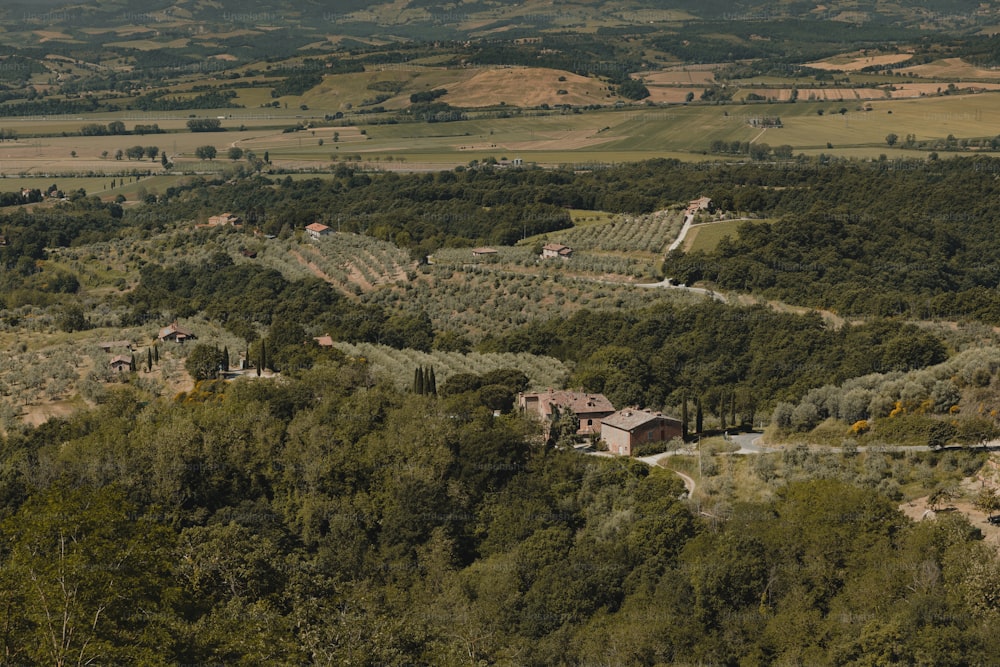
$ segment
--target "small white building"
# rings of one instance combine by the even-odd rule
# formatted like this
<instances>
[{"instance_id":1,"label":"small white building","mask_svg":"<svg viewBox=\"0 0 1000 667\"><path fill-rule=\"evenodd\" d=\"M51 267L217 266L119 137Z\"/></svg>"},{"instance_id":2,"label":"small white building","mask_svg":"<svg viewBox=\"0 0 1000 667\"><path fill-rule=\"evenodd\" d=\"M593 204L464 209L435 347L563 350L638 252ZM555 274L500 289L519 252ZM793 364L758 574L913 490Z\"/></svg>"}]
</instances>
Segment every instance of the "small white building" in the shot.
<instances>
[{"instance_id":1,"label":"small white building","mask_svg":"<svg viewBox=\"0 0 1000 667\"><path fill-rule=\"evenodd\" d=\"M557 243L543 245L541 257L544 258L558 258L567 259L571 257L573 252L572 248Z\"/></svg>"}]
</instances>

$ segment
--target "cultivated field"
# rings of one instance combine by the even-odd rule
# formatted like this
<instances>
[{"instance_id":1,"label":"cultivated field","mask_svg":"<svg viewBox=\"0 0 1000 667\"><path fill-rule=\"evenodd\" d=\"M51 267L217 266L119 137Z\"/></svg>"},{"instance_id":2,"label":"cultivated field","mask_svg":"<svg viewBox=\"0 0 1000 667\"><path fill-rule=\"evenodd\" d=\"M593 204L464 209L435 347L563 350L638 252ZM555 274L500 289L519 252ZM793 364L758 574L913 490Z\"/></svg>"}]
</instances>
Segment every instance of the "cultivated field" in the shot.
<instances>
[{"instance_id":1,"label":"cultivated field","mask_svg":"<svg viewBox=\"0 0 1000 667\"><path fill-rule=\"evenodd\" d=\"M992 137L1000 125L1000 106L993 92L940 96L934 94L948 84L899 82L891 100L882 89L801 89L798 103L755 103L719 106L698 104L657 107L644 104L582 113L529 110L503 118L495 112L470 112L467 120L434 123L408 122L391 125L366 125L377 116L348 115L335 126L312 127L296 132L283 131L301 123L322 123L322 110L310 107L309 112L232 110L199 113L203 117L224 116L223 124L229 131L218 133L192 133L186 130L187 119L174 114L107 114L91 117L2 120L0 127L13 129L23 138L0 143L0 174L20 176L73 174L92 175L165 174L158 160L114 160L114 151L134 145L155 145L167 154L177 172L221 172L234 163L225 156L234 145L262 156L267 151L275 168L329 168L335 162L352 162L368 168L411 170L448 168L490 158L521 158L527 164L580 166L670 157L686 160L717 159L704 153L713 140L789 144L796 153L826 152L833 155L892 154L885 142L886 134L914 135L919 139ZM168 133L142 136L63 136L90 122L106 123L122 117L130 130L136 123L157 124ZM779 116L785 127L762 131L750 125L751 118ZM216 160L199 160L194 150L203 144L217 148ZM788 89L743 89L775 98L789 95ZM37 132L55 136L28 137ZM662 88L681 93L685 88ZM999 83L979 87L1000 88Z\"/></svg>"},{"instance_id":2,"label":"cultivated field","mask_svg":"<svg viewBox=\"0 0 1000 667\"><path fill-rule=\"evenodd\" d=\"M485 69L477 72L470 78L448 89L448 94L440 99L454 106L465 107L493 106L498 103L522 107L533 107L543 105L570 104L574 105L605 104L618 98L609 92L607 85L598 80L559 70L536 68L517 67L511 68Z\"/></svg>"},{"instance_id":3,"label":"cultivated field","mask_svg":"<svg viewBox=\"0 0 1000 667\"><path fill-rule=\"evenodd\" d=\"M920 77L937 78L953 78L957 80L996 79L1000 78L1000 70L994 69L984 69L968 63L959 58L948 58L934 62L905 68L899 71L905 74L913 74Z\"/></svg>"},{"instance_id":4,"label":"cultivated field","mask_svg":"<svg viewBox=\"0 0 1000 667\"><path fill-rule=\"evenodd\" d=\"M646 73L640 73L636 75L642 77L647 86L709 84L714 82L714 73L711 69L717 66L701 66L693 65L680 68L670 68L659 71Z\"/></svg>"},{"instance_id":5,"label":"cultivated field","mask_svg":"<svg viewBox=\"0 0 1000 667\"><path fill-rule=\"evenodd\" d=\"M833 71L838 70L848 72L858 71L866 67L882 66L904 62L914 57L909 53L900 53L896 54L872 55L855 55L851 54L838 56L821 61L805 63L807 66L816 69Z\"/></svg>"},{"instance_id":6,"label":"cultivated field","mask_svg":"<svg viewBox=\"0 0 1000 667\"><path fill-rule=\"evenodd\" d=\"M579 250L610 253L647 253L655 255L662 252L678 235L683 226L684 218L683 212L679 210L666 210L644 215L620 215L603 224L593 224L549 234L554 240Z\"/></svg>"}]
</instances>

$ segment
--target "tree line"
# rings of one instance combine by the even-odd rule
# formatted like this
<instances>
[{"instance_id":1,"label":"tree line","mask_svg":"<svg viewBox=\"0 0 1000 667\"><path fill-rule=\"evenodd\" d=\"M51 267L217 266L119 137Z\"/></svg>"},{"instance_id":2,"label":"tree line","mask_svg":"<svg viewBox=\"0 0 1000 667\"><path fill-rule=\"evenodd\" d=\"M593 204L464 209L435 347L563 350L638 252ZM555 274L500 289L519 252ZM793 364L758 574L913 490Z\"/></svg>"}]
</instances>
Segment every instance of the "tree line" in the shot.
<instances>
[{"instance_id":1,"label":"tree line","mask_svg":"<svg viewBox=\"0 0 1000 667\"><path fill-rule=\"evenodd\" d=\"M890 319L837 329L825 325L819 314L797 315L779 313L765 306L733 307L709 300L690 306L664 304L638 311L580 311L568 317L534 321L506 335L487 335L478 347L483 352L525 352L552 356L575 365L570 384L594 392L604 392L616 407L675 408L678 418L685 404L699 404L723 425L753 425L755 416L814 387L872 373L923 367L945 361L948 352L940 339L912 325Z\"/></svg>"}]
</instances>

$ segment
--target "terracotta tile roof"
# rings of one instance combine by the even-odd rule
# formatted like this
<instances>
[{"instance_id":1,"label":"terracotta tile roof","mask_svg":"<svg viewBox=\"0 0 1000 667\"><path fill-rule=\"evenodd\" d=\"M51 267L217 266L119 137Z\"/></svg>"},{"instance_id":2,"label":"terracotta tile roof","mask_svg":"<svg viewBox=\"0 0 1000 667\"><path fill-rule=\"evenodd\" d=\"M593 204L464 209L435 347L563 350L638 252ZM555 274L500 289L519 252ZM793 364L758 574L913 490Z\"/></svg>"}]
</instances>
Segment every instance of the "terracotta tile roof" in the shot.
<instances>
[{"instance_id":1,"label":"terracotta tile roof","mask_svg":"<svg viewBox=\"0 0 1000 667\"><path fill-rule=\"evenodd\" d=\"M654 421L661 420L677 421L663 415L633 408L626 408L604 418L602 422L603 426L609 426L630 432L647 424Z\"/></svg>"},{"instance_id":2,"label":"terracotta tile roof","mask_svg":"<svg viewBox=\"0 0 1000 667\"><path fill-rule=\"evenodd\" d=\"M601 413L612 413L614 408L610 401L602 394L595 394L571 391L557 390L525 395L525 398L534 397L538 399L540 408L543 414L551 415L551 405L557 405L561 410L566 409L572 410L576 414Z\"/></svg>"},{"instance_id":3,"label":"terracotta tile roof","mask_svg":"<svg viewBox=\"0 0 1000 667\"><path fill-rule=\"evenodd\" d=\"M161 329L158 336L161 340L175 334L178 338L190 338L195 337L193 333L180 327L175 322L164 328Z\"/></svg>"}]
</instances>

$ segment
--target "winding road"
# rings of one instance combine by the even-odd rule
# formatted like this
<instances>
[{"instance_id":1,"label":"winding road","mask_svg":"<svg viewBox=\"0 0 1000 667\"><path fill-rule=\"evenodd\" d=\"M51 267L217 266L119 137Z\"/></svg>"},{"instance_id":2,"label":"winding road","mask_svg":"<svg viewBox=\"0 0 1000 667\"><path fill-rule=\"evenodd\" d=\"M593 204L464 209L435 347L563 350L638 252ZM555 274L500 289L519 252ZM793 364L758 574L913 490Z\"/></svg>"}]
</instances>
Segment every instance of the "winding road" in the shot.
<instances>
[{"instance_id":1,"label":"winding road","mask_svg":"<svg viewBox=\"0 0 1000 667\"><path fill-rule=\"evenodd\" d=\"M690 455L698 453L696 449L688 447L680 450L669 451L643 457L636 457L637 460L651 467L661 467L678 475L683 481L689 497L693 495L696 488L696 481L689 475L664 465L665 461L674 455ZM730 435L731 442L739 445L741 449L728 453L732 455L757 455L782 451L788 447L775 448L760 444L761 434L754 432ZM888 446L870 447L861 446L856 449L857 452L874 451L932 451L929 446ZM980 445L964 447L960 446L947 446L933 451L942 451L964 449L978 449L990 451L1000 451L1000 440L994 440ZM843 448L830 446L807 445L809 451L843 452ZM615 457L615 455L605 452L588 451L587 454L608 457Z\"/></svg>"}]
</instances>

